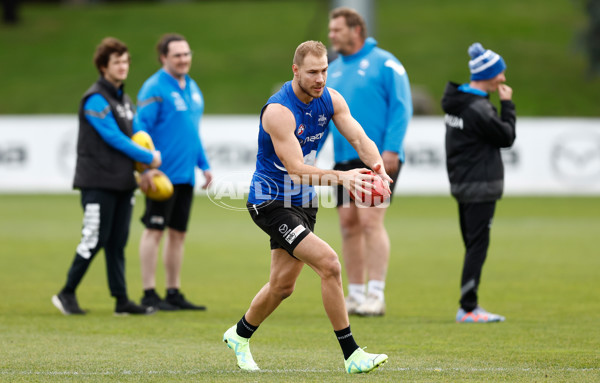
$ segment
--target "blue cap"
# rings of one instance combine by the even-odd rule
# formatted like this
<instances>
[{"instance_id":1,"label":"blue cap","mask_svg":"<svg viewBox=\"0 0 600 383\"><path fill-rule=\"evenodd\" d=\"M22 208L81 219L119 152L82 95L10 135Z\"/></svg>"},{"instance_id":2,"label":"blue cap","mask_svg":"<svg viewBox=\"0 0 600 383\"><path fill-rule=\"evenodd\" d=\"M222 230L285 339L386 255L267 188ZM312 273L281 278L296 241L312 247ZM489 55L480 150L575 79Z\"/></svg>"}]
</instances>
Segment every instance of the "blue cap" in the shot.
<instances>
[{"instance_id":1,"label":"blue cap","mask_svg":"<svg viewBox=\"0 0 600 383\"><path fill-rule=\"evenodd\" d=\"M471 75L471 80L487 80L495 77L506 69L506 65L502 57L493 51L484 49L480 43L476 42L469 47L468 52L471 58L469 62L469 67Z\"/></svg>"}]
</instances>

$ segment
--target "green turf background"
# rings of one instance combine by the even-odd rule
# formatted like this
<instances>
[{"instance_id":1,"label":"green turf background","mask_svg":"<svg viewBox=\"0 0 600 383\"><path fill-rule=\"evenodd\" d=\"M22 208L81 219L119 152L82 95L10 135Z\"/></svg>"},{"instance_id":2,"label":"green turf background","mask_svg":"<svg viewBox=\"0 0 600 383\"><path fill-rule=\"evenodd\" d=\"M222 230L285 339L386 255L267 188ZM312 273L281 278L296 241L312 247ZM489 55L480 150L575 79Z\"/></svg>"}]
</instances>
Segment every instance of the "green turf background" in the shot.
<instances>
[{"instance_id":1,"label":"green turf background","mask_svg":"<svg viewBox=\"0 0 600 383\"><path fill-rule=\"evenodd\" d=\"M95 47L104 36L112 35L128 43L133 59L127 90L134 99L143 81L158 69L154 47L161 33L176 31L187 36L195 53L191 74L205 94L206 113L244 114L257 113L276 87L291 78L291 64L294 48L306 39L318 39L327 43L327 16L330 0L224 1L118 2L79 6L65 4L43 5L29 2L22 4L20 12L22 23L13 27L0 25L0 71L2 78L0 89L0 114L76 113L80 97L97 76L91 60ZM434 113L441 113L439 101L447 81L465 82L468 78L467 47L476 40L500 53L507 63L507 83L514 88L514 98L520 116L600 116L600 78L586 77L587 63L581 37L589 26L583 0L516 0L494 1L468 0L377 0L375 4L376 36L381 46L395 54L405 65L415 94L425 92L430 98Z\"/></svg>"},{"instance_id":2,"label":"green turf background","mask_svg":"<svg viewBox=\"0 0 600 383\"><path fill-rule=\"evenodd\" d=\"M600 198L506 198L499 202L492 232L492 242L480 289L481 305L508 318L503 324L467 325L455 323L463 248L461 244L455 202L449 197L424 197L398 196L389 210L386 223L392 238L392 252L387 287L388 314L381 318L351 318L352 329L359 344L372 352L387 352L391 361L374 373L364 377L349 377L344 373L341 353L321 304L318 277L307 267L300 276L295 293L261 326L252 341L253 356L264 371L249 376L236 368L233 354L221 341L222 333L242 316L255 293L268 280L269 254L267 237L253 224L247 213L224 210L200 195L195 198L182 276L184 293L195 302L207 304L208 312L159 313L149 317L113 317L113 302L108 293L102 252L97 256L77 293L82 306L91 311L84 317L65 317L52 306L49 298L61 288L80 235L81 215L77 194L60 195L1 195L0 205L0 381L110 381L129 382L144 381L325 382L367 381L462 382L598 382L600 378L600 297L599 282L600 260L597 240L600 227ZM137 300L142 296L137 250L142 226L138 221L144 202L138 197L127 254L127 279L131 297ZM339 252L340 246L336 212L331 209L320 209L316 231ZM158 288L163 293L164 271L158 267Z\"/></svg>"}]
</instances>

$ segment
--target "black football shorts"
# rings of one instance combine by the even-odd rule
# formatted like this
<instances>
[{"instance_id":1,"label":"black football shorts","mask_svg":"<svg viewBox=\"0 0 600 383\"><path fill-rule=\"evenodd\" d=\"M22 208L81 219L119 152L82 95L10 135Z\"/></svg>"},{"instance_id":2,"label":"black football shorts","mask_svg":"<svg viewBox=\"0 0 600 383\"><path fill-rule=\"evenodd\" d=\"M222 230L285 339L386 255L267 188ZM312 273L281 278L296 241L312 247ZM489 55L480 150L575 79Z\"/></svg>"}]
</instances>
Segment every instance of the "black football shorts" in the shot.
<instances>
[{"instance_id":1,"label":"black football shorts","mask_svg":"<svg viewBox=\"0 0 600 383\"><path fill-rule=\"evenodd\" d=\"M174 186L174 193L170 198L164 201L157 201L146 197L146 206L144 214L141 219L146 228L152 229L163 230L167 227L186 233L194 195L194 190L192 185L186 184L178 184Z\"/></svg>"},{"instance_id":2,"label":"black football shorts","mask_svg":"<svg viewBox=\"0 0 600 383\"><path fill-rule=\"evenodd\" d=\"M270 243L271 249L283 248L292 256L295 248L308 234L314 230L314 226L316 221L317 207L284 206L284 201L272 200L257 205L249 203L247 203L248 210L255 224L270 236Z\"/></svg>"}]
</instances>

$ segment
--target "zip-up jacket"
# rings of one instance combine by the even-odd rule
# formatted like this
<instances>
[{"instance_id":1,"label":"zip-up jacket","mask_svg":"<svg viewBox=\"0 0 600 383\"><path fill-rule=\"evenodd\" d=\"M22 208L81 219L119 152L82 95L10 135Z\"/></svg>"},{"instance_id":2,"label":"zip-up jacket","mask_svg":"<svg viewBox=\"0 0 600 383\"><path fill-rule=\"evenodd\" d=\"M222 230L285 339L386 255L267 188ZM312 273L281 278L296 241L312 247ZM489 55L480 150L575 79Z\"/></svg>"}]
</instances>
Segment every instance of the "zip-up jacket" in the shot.
<instances>
[{"instance_id":1,"label":"zip-up jacket","mask_svg":"<svg viewBox=\"0 0 600 383\"><path fill-rule=\"evenodd\" d=\"M328 70L327 86L336 90L344 97L350 108L352 115L361 125L368 137L375 142L380 152L389 151L398 153L400 161L404 162L403 142L413 111L412 101L409 80L405 69L398 59L389 52L378 47L375 39L368 37L360 51L352 55L345 56L341 55L330 63ZM330 127L333 134L334 154L336 163L359 159L358 153L331 122Z\"/></svg>"},{"instance_id":2,"label":"zip-up jacket","mask_svg":"<svg viewBox=\"0 0 600 383\"><path fill-rule=\"evenodd\" d=\"M181 89L177 80L162 68L145 81L137 96L138 108L133 127L136 132L140 130L146 131L151 137L157 150L161 151L162 163L159 169L165 173L174 185L183 184L195 185L195 166L204 171L210 168L199 133L201 119L204 109L204 98L196 82L187 75L185 76L186 84L185 88Z\"/></svg>"},{"instance_id":3,"label":"zip-up jacket","mask_svg":"<svg viewBox=\"0 0 600 383\"><path fill-rule=\"evenodd\" d=\"M113 118L121 131L128 137L132 137L133 105L129 97L123 92L122 87L118 89L102 77L83 94L79 109L79 129L77 147L77 159L73 187L78 189L89 188L96 188L120 191L134 190L137 186L134 176L134 161L124 153L109 145L92 125L86 117L86 113L90 112L85 110L84 106L89 97L95 94L99 94L108 102L109 106L94 117L107 118Z\"/></svg>"},{"instance_id":4,"label":"zip-up jacket","mask_svg":"<svg viewBox=\"0 0 600 383\"><path fill-rule=\"evenodd\" d=\"M516 137L516 122L515 105L511 100L501 101L501 109L500 116L490 101L487 93L470 88L467 84L459 85L455 83L449 82L446 87L442 100L442 107L445 113L446 137L445 143L446 149L446 163L452 194L458 202L467 203L496 201L502 197L504 185L504 169L500 149L511 147Z\"/></svg>"}]
</instances>

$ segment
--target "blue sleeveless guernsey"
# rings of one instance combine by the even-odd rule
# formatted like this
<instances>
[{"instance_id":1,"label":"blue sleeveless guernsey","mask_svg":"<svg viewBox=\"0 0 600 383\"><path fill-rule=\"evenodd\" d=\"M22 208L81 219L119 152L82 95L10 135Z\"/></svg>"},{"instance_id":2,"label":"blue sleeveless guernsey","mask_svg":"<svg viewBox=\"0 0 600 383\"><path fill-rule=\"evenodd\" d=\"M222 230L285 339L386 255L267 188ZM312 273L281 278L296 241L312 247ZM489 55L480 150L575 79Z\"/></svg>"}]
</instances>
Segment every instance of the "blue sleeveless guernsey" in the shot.
<instances>
[{"instance_id":1,"label":"blue sleeveless guernsey","mask_svg":"<svg viewBox=\"0 0 600 383\"><path fill-rule=\"evenodd\" d=\"M257 204L272 200L279 200L295 206L307 206L317 195L312 185L296 185L292 182L285 168L275 152L270 135L264 131L262 124L262 115L267 105L274 103L280 104L289 109L295 117L295 134L302 149L305 164L314 166L318 147L321 140L334 112L333 106L328 88L326 86L321 97L313 99L308 105L298 99L293 90L291 81L287 81L278 92L271 96L261 110L258 140L258 149L256 167L250 187L248 203Z\"/></svg>"}]
</instances>

